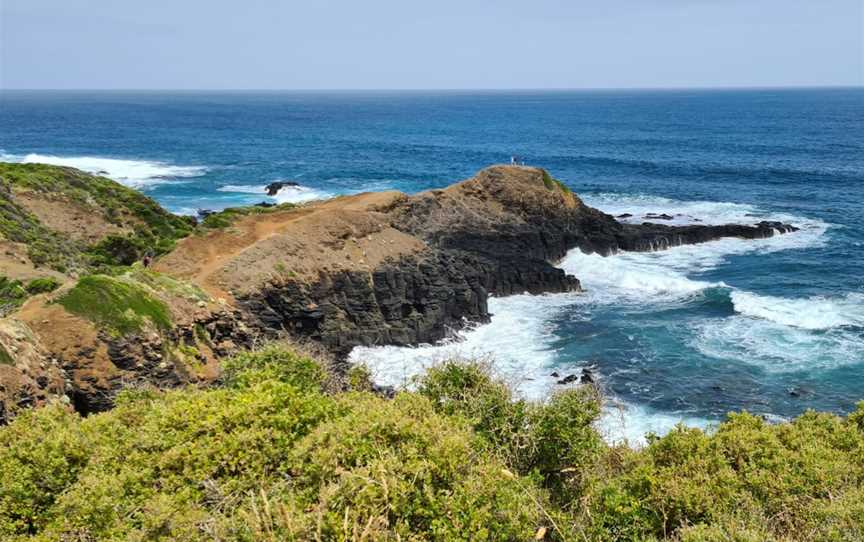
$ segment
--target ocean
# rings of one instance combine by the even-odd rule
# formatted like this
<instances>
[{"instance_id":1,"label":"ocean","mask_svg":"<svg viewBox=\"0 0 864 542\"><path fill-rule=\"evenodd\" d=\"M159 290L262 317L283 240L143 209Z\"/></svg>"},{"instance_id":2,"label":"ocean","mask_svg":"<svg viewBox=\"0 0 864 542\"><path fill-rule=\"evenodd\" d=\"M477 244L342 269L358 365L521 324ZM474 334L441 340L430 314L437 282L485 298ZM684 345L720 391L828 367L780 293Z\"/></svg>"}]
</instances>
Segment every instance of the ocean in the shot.
<instances>
[{"instance_id":1,"label":"ocean","mask_svg":"<svg viewBox=\"0 0 864 542\"><path fill-rule=\"evenodd\" d=\"M411 193L444 186L516 155L562 179L589 204L616 215L627 213L640 222L646 213L668 213L675 223L748 223L778 219L801 227L800 232L758 241L724 240L662 252L601 257L572 251L560 265L583 282L585 294L523 295L491 300L492 323L464 330L444 344L405 348L356 348L351 359L367 362L381 383L403 385L430 364L452 356L483 357L525 397L542 400L559 387L551 373L570 374L591 366L609 400L601 425L608 438L640 441L647 431L662 433L678 423L710 428L730 411L747 410L776 421L812 409L848 413L864 393L864 92L860 89L485 92L0 92L0 160L65 164L106 175L141 190L177 214L266 201L304 201L371 190L396 189ZM269 199L262 188L277 179L301 184Z\"/></svg>"}]
</instances>

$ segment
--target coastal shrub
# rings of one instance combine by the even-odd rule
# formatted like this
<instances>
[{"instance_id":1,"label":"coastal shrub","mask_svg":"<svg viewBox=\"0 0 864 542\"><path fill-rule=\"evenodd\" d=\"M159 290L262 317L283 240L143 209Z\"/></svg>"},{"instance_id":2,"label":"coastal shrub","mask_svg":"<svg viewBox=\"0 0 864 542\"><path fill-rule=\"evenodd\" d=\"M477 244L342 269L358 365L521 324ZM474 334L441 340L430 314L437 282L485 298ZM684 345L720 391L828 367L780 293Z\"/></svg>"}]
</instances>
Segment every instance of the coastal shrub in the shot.
<instances>
[{"instance_id":1,"label":"coastal shrub","mask_svg":"<svg viewBox=\"0 0 864 542\"><path fill-rule=\"evenodd\" d=\"M227 385L237 387L248 387L256 383L271 380L292 384L300 389L320 391L325 383L328 375L321 363L316 360L280 346L273 344L255 351L240 353L222 362L223 380Z\"/></svg>"},{"instance_id":2,"label":"coastal shrub","mask_svg":"<svg viewBox=\"0 0 864 542\"><path fill-rule=\"evenodd\" d=\"M113 234L107 236L87 250L94 265L129 266L140 260L146 251L147 247L144 240L138 237L126 235L119 235Z\"/></svg>"},{"instance_id":3,"label":"coastal shrub","mask_svg":"<svg viewBox=\"0 0 864 542\"><path fill-rule=\"evenodd\" d=\"M171 326L171 317L167 306L139 284L130 280L102 275L93 275L82 278L76 285L57 300L66 310L91 321L100 327L117 335L139 332L150 324L161 330L168 330Z\"/></svg>"},{"instance_id":4,"label":"coastal shrub","mask_svg":"<svg viewBox=\"0 0 864 542\"><path fill-rule=\"evenodd\" d=\"M845 419L827 414L807 413L790 423L771 425L751 414L734 414L711 435L700 430L680 427L661 438L653 438L645 449L629 456L617 472L596 484L589 495L591 516L598 532L612 535L609 539L639 540L651 536L660 538L674 535L689 526L702 525L703 531L715 533L736 532L746 541L746 533L767 529L774 537L784 540L854 540L850 533L860 534L864 525L864 506L856 506L864 478L864 435L855 422L857 416L864 408L860 406L857 414ZM736 518L752 518L754 523L741 526Z\"/></svg>"},{"instance_id":5,"label":"coastal shrub","mask_svg":"<svg viewBox=\"0 0 864 542\"><path fill-rule=\"evenodd\" d=\"M479 362L447 361L430 369L419 381L418 392L429 398L438 412L465 417L478 434L488 440L491 449L514 470L523 474L535 473L545 478L548 486L560 495L565 485L572 488L578 487L583 475L603 449L602 441L593 426L600 412L599 395L593 387L583 387L556 393L546 404L534 404L514 398L508 385L492 375L487 365Z\"/></svg>"},{"instance_id":6,"label":"coastal shrub","mask_svg":"<svg viewBox=\"0 0 864 542\"><path fill-rule=\"evenodd\" d=\"M10 279L0 274L0 316L3 316L5 312L18 306L27 298L28 293L23 284L17 280Z\"/></svg>"},{"instance_id":7,"label":"coastal shrub","mask_svg":"<svg viewBox=\"0 0 864 542\"><path fill-rule=\"evenodd\" d=\"M0 539L17 541L96 540L272 541L283 540L550 540L710 542L851 542L864 539L864 402L848 417L808 412L788 423L770 424L751 414L734 414L710 433L681 426L663 437L650 436L645 447L607 446L591 428L601 406L595 390L586 387L564 391L539 404L517 400L481 363L446 362L418 381L418 392L402 391L390 400L365 391L327 393L325 364L275 344L225 361L225 386L162 391L138 387L121 392L113 410L83 418L58 405L23 412L0 431Z\"/></svg>"},{"instance_id":8,"label":"coastal shrub","mask_svg":"<svg viewBox=\"0 0 864 542\"><path fill-rule=\"evenodd\" d=\"M45 277L31 280L26 284L25 288L28 294L33 295L52 292L60 286L60 282L52 277Z\"/></svg>"},{"instance_id":9,"label":"coastal shrub","mask_svg":"<svg viewBox=\"0 0 864 542\"><path fill-rule=\"evenodd\" d=\"M491 449L495 450L510 467L522 472L526 472L532 462L535 444L531 435L529 406L525 401L514 400L512 392L507 384L493 376L487 364L482 362L449 360L431 368L418 380L418 393L430 399L436 411L447 415L464 417L476 432L488 440Z\"/></svg>"},{"instance_id":10,"label":"coastal shrub","mask_svg":"<svg viewBox=\"0 0 864 542\"><path fill-rule=\"evenodd\" d=\"M593 426L600 414L601 401L595 387L583 386L554 394L546 404L532 410L530 440L534 443L531 468L537 469L544 478L545 484L558 499L578 498L581 494L582 487L594 471L596 463L606 448L599 434Z\"/></svg>"},{"instance_id":11,"label":"coastal shrub","mask_svg":"<svg viewBox=\"0 0 864 542\"><path fill-rule=\"evenodd\" d=\"M52 511L60 494L76 481L79 473L85 466L90 456L91 448L79 422L79 418L58 405L53 405L42 409L21 411L13 424L0 430L0 537L37 532L44 527L52 516Z\"/></svg>"},{"instance_id":12,"label":"coastal shrub","mask_svg":"<svg viewBox=\"0 0 864 542\"><path fill-rule=\"evenodd\" d=\"M301 441L294 451L294 470L298 477L298 493L310 500L317 527L327 540L371 528L371 539L388 534L390 539L484 540L524 540L533 535L542 516L535 500L543 497L535 487L525 486L497 461L477 454L476 442L466 424L434 413L428 400L413 394L399 394L392 402L367 394L347 394L340 402L345 414L321 426Z\"/></svg>"},{"instance_id":13,"label":"coastal shrub","mask_svg":"<svg viewBox=\"0 0 864 542\"><path fill-rule=\"evenodd\" d=\"M372 374L368 366L364 364L356 363L351 366L347 373L347 380L348 388L353 391L372 391L374 386Z\"/></svg>"}]
</instances>

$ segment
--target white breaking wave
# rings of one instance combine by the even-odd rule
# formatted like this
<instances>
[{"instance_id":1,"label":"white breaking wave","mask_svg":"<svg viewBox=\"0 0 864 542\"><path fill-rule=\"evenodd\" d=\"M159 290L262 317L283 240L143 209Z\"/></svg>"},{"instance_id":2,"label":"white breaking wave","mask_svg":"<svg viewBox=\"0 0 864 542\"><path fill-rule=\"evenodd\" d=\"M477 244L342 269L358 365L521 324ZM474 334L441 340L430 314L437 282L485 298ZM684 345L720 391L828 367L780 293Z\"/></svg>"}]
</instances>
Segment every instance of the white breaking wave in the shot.
<instances>
[{"instance_id":1,"label":"white breaking wave","mask_svg":"<svg viewBox=\"0 0 864 542\"><path fill-rule=\"evenodd\" d=\"M751 205L727 202L693 201L680 201L656 196L607 193L580 195L585 203L616 217L623 214L629 214L633 216L618 219L623 222L635 223L650 222L676 225L689 224L750 224L764 220L771 215ZM653 219L644 218L651 213L672 215L673 220Z\"/></svg>"},{"instance_id":2,"label":"white breaking wave","mask_svg":"<svg viewBox=\"0 0 864 542\"><path fill-rule=\"evenodd\" d=\"M700 417L681 414L658 412L642 405L637 405L614 400L608 401L601 416L596 425L597 430L608 443L626 443L637 446L646 444L646 434L651 433L659 435L664 435L680 424L690 427L697 427L707 431L717 422Z\"/></svg>"},{"instance_id":3,"label":"white breaking wave","mask_svg":"<svg viewBox=\"0 0 864 542\"><path fill-rule=\"evenodd\" d=\"M841 298L814 297L805 299L792 299L757 295L742 291L732 291L731 298L736 311L746 316L767 320L781 325L811 330L823 330L847 326L864 327L864 294L849 294Z\"/></svg>"},{"instance_id":4,"label":"white breaking wave","mask_svg":"<svg viewBox=\"0 0 864 542\"><path fill-rule=\"evenodd\" d=\"M222 192L244 193L260 195L264 197L270 197L278 203L300 203L331 198L334 195L325 191L321 191L305 186L286 186L280 189L276 195L271 197L267 194L266 185L226 185L217 189Z\"/></svg>"},{"instance_id":5,"label":"white breaking wave","mask_svg":"<svg viewBox=\"0 0 864 542\"><path fill-rule=\"evenodd\" d=\"M226 185L219 188L218 187L218 191L225 192L242 193L246 193L260 195L266 195L266 188L262 185Z\"/></svg>"},{"instance_id":6,"label":"white breaking wave","mask_svg":"<svg viewBox=\"0 0 864 542\"><path fill-rule=\"evenodd\" d=\"M178 166L156 161L134 160L83 156L79 157L62 157L32 153L25 155L17 155L3 154L0 158L5 161L24 163L39 163L73 167L89 173L100 175L107 177L132 187L140 188L159 183L169 182L173 179L195 177L203 175L208 169L202 166Z\"/></svg>"},{"instance_id":7,"label":"white breaking wave","mask_svg":"<svg viewBox=\"0 0 864 542\"><path fill-rule=\"evenodd\" d=\"M459 331L454 338L435 345L423 345L415 347L384 346L380 347L357 347L350 352L349 361L365 363L370 369L377 383L397 387L409 385L414 377L422 374L430 367L450 359L486 359L493 363L495 370L526 398L539 399L544 397L556 380L551 373L556 371L557 353L551 344L555 339L549 321L578 300L578 294L568 294L533 296L524 294L489 300L489 310L493 315L491 323ZM567 369L570 373L580 365L580 360L568 360Z\"/></svg>"},{"instance_id":8,"label":"white breaking wave","mask_svg":"<svg viewBox=\"0 0 864 542\"><path fill-rule=\"evenodd\" d=\"M717 359L751 364L771 373L797 372L802 370L815 371L864 363L864 339L860 331L839 328L822 331L817 331L784 325L776 322L739 315L726 318L702 322L694 326L696 348L704 355Z\"/></svg>"}]
</instances>

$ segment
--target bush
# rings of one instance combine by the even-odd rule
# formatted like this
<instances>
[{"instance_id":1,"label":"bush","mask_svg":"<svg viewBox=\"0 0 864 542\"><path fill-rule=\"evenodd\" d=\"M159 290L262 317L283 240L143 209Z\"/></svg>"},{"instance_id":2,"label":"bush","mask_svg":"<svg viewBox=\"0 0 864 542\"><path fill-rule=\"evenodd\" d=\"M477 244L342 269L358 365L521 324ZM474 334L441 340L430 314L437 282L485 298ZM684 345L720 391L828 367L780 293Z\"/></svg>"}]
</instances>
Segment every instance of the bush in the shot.
<instances>
[{"instance_id":1,"label":"bush","mask_svg":"<svg viewBox=\"0 0 864 542\"><path fill-rule=\"evenodd\" d=\"M513 468L523 472L531 462L532 446L529 423L529 406L523 401L514 401L511 390L504 382L494 378L487 365L477 362L448 361L430 369L419 381L418 392L431 400L435 409L443 414L464 417L479 434L488 440L492 449L499 450L502 458Z\"/></svg>"},{"instance_id":2,"label":"bush","mask_svg":"<svg viewBox=\"0 0 864 542\"><path fill-rule=\"evenodd\" d=\"M595 464L605 449L604 443L593 426L600 413L600 398L594 387L580 387L555 394L545 406L532 410L531 423L531 439L535 444L531 466L544 476L546 484L559 499L578 498L581 494L582 485L595 469Z\"/></svg>"},{"instance_id":3,"label":"bush","mask_svg":"<svg viewBox=\"0 0 864 542\"><path fill-rule=\"evenodd\" d=\"M0 274L0 316L3 316L3 309L6 305L11 308L16 307L21 304L28 295L28 293L21 281L10 279Z\"/></svg>"},{"instance_id":4,"label":"bush","mask_svg":"<svg viewBox=\"0 0 864 542\"><path fill-rule=\"evenodd\" d=\"M86 465L91 449L79 423L77 415L71 414L61 407L55 405L46 408L21 412L14 423L0 431L0 535L7 536L37 532L45 526L51 517L57 498L77 480L78 474Z\"/></svg>"},{"instance_id":5,"label":"bush","mask_svg":"<svg viewBox=\"0 0 864 542\"><path fill-rule=\"evenodd\" d=\"M25 287L28 294L33 295L52 292L57 289L60 285L59 281L51 277L46 277L44 278L39 278L31 280Z\"/></svg>"},{"instance_id":6,"label":"bush","mask_svg":"<svg viewBox=\"0 0 864 542\"><path fill-rule=\"evenodd\" d=\"M448 362L433 369L419 383L420 392L400 392L391 401L367 392L325 393L327 373L314 359L272 345L225 361L226 387L162 392L143 388L122 392L113 410L83 419L56 405L23 413L0 432L0 536L5 540L223 540L227 541L330 540L546 540L721 542L859 541L864 538L864 402L848 418L808 412L790 423L771 425L750 414L734 414L713 433L681 427L639 449L606 446L591 427L600 407L594 389L570 389L538 405L518 400L480 364Z\"/></svg>"},{"instance_id":7,"label":"bush","mask_svg":"<svg viewBox=\"0 0 864 542\"><path fill-rule=\"evenodd\" d=\"M692 540L695 533L713 533L706 540L727 533L730 539L748 540L751 532L758 538L763 529L782 540L822 540L814 533L831 532L827 539L854 540L864 529L864 507L850 504L860 496L864 473L864 435L854 422L858 413L845 419L826 414L806 413L791 423L771 425L750 414L734 414L711 436L700 430L680 427L662 438L654 438L646 449L632 455L616 474L598 483L591 491L589 507L598 532L613 533L618 540L669 536L692 525L703 525L698 529L687 531ZM736 518L751 518L751 522L742 525Z\"/></svg>"},{"instance_id":8,"label":"bush","mask_svg":"<svg viewBox=\"0 0 864 542\"><path fill-rule=\"evenodd\" d=\"M300 442L293 454L299 494L309 499L318 528L327 539L340 538L346 534L371 528L372 539L387 534L408 539L465 540L524 540L533 535L542 517L536 502L538 490L522 484L505 470L502 464L476 453L476 444L466 425L435 414L427 400L412 394L402 394L391 402L366 394L351 394L340 402L346 414L318 428Z\"/></svg>"},{"instance_id":9,"label":"bush","mask_svg":"<svg viewBox=\"0 0 864 542\"><path fill-rule=\"evenodd\" d=\"M321 363L311 358L276 345L270 345L256 351L238 354L224 361L222 365L224 382L229 386L240 387L248 387L256 383L272 380L291 384L303 390L314 391L320 391L327 380L327 374Z\"/></svg>"},{"instance_id":10,"label":"bush","mask_svg":"<svg viewBox=\"0 0 864 542\"><path fill-rule=\"evenodd\" d=\"M107 236L97 243L88 249L93 265L120 266L129 266L140 260L143 256L147 248L145 241L139 237L113 234Z\"/></svg>"}]
</instances>

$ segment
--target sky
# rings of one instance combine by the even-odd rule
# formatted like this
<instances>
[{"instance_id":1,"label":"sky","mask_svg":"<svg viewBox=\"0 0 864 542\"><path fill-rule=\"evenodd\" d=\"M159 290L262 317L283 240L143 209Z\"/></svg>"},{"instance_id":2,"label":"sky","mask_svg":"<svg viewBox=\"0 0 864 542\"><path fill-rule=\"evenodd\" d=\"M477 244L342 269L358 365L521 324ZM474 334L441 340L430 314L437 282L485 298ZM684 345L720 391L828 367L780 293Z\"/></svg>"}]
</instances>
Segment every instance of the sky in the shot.
<instances>
[{"instance_id":1,"label":"sky","mask_svg":"<svg viewBox=\"0 0 864 542\"><path fill-rule=\"evenodd\" d=\"M830 86L864 86L864 0L426 0L0 0L0 89L530 89Z\"/></svg>"}]
</instances>

